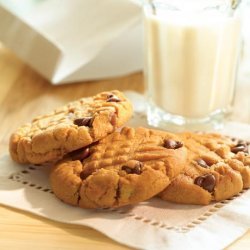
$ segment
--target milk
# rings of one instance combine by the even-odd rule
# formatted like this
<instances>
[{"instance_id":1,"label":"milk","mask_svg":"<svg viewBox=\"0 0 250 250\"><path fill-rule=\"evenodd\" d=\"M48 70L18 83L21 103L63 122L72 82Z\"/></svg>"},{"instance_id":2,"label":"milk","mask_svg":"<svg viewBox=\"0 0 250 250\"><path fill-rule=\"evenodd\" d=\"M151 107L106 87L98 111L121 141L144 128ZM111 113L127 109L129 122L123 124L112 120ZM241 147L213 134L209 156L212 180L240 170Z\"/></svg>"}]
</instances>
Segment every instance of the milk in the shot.
<instances>
[{"instance_id":1,"label":"milk","mask_svg":"<svg viewBox=\"0 0 250 250\"><path fill-rule=\"evenodd\" d=\"M168 113L189 118L204 118L216 112L226 112L233 102L236 73L240 45L240 22L237 17L223 16L216 15L212 18L201 13L198 17L190 13L190 16L176 15L176 13L170 13L163 15L155 15L148 12L145 17L146 52L145 79L148 87L148 91L151 101L158 107Z\"/></svg>"}]
</instances>

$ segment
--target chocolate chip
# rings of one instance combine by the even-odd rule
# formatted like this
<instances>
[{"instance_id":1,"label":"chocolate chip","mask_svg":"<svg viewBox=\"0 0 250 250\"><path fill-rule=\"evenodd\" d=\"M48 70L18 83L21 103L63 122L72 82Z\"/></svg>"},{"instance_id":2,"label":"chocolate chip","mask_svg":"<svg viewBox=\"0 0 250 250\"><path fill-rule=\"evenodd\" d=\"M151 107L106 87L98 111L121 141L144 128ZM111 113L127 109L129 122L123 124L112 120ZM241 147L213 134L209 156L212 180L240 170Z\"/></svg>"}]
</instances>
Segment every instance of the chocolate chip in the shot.
<instances>
[{"instance_id":1,"label":"chocolate chip","mask_svg":"<svg viewBox=\"0 0 250 250\"><path fill-rule=\"evenodd\" d=\"M248 152L248 148L247 144L243 143L238 143L237 145L231 148L231 152L235 153L236 154L239 152L250 153Z\"/></svg>"},{"instance_id":2,"label":"chocolate chip","mask_svg":"<svg viewBox=\"0 0 250 250\"><path fill-rule=\"evenodd\" d=\"M121 101L116 95L110 94L112 95L108 95L107 98L107 102L120 102Z\"/></svg>"},{"instance_id":3,"label":"chocolate chip","mask_svg":"<svg viewBox=\"0 0 250 250\"><path fill-rule=\"evenodd\" d=\"M83 181L84 180L93 173L93 170L91 169L83 169L81 173L80 172L80 177Z\"/></svg>"},{"instance_id":4,"label":"chocolate chip","mask_svg":"<svg viewBox=\"0 0 250 250\"><path fill-rule=\"evenodd\" d=\"M167 140L164 140L164 144L163 146L168 149L177 149L182 147L183 145L183 143L182 142L169 139L165 139Z\"/></svg>"},{"instance_id":5,"label":"chocolate chip","mask_svg":"<svg viewBox=\"0 0 250 250\"><path fill-rule=\"evenodd\" d=\"M142 173L142 169L143 163L142 162L138 162L133 169L133 173L138 174L138 175Z\"/></svg>"},{"instance_id":6,"label":"chocolate chip","mask_svg":"<svg viewBox=\"0 0 250 250\"><path fill-rule=\"evenodd\" d=\"M141 162L137 162L133 167L127 166L125 165L121 167L123 168L120 168L128 174L136 174L138 175L142 173L142 171L143 163Z\"/></svg>"},{"instance_id":7,"label":"chocolate chip","mask_svg":"<svg viewBox=\"0 0 250 250\"><path fill-rule=\"evenodd\" d=\"M79 160L81 161L87 158L90 154L90 149L88 148L83 148L76 150L70 153L70 155L73 161L74 160Z\"/></svg>"},{"instance_id":8,"label":"chocolate chip","mask_svg":"<svg viewBox=\"0 0 250 250\"><path fill-rule=\"evenodd\" d=\"M194 184L195 184L201 187L209 192L213 192L216 182L216 180L214 176L215 175L210 174L206 174L198 177L194 180Z\"/></svg>"},{"instance_id":9,"label":"chocolate chip","mask_svg":"<svg viewBox=\"0 0 250 250\"><path fill-rule=\"evenodd\" d=\"M82 118L79 118L74 120L74 124L78 126L85 126L90 127L92 126L93 118L91 117L86 117Z\"/></svg>"},{"instance_id":10,"label":"chocolate chip","mask_svg":"<svg viewBox=\"0 0 250 250\"><path fill-rule=\"evenodd\" d=\"M132 173L132 169L130 167L126 166L122 166L122 168L120 168L128 174L131 174Z\"/></svg>"},{"instance_id":11,"label":"chocolate chip","mask_svg":"<svg viewBox=\"0 0 250 250\"><path fill-rule=\"evenodd\" d=\"M209 165L202 159L197 159L196 161L200 166L205 168L209 168Z\"/></svg>"}]
</instances>

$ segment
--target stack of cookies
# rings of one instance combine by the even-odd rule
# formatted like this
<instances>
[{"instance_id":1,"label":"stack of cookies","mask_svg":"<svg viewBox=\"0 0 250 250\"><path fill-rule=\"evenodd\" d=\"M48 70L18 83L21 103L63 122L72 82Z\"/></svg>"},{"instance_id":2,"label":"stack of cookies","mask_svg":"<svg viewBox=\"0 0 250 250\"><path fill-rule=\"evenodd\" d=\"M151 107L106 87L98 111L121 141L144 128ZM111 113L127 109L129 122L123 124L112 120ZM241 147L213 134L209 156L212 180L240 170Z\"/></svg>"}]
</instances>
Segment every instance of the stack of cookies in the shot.
<instances>
[{"instance_id":1,"label":"stack of cookies","mask_svg":"<svg viewBox=\"0 0 250 250\"><path fill-rule=\"evenodd\" d=\"M218 201L229 198L239 193L242 189L250 187L250 166L249 145L243 141L232 139L216 134L181 133L175 134L169 132L144 128L121 127L129 120L133 112L132 106L129 100L119 91L101 92L95 96L78 100L60 108L47 115L37 117L17 130L10 138L10 155L16 162L24 164L29 163L51 166L50 179L51 187L55 195L61 200L66 203L84 208L99 208L118 207L130 204L135 204L157 196L164 200L180 203L208 205L211 201Z\"/></svg>"}]
</instances>

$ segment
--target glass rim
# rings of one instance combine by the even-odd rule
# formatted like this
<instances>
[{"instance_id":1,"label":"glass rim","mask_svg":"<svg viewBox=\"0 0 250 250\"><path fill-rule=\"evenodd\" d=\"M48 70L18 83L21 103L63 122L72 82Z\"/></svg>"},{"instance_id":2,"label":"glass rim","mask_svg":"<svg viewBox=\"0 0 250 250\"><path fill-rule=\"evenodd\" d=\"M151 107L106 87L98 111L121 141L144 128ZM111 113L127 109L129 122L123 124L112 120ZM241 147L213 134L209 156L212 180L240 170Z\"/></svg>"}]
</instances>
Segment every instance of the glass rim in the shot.
<instances>
[{"instance_id":1,"label":"glass rim","mask_svg":"<svg viewBox=\"0 0 250 250\"><path fill-rule=\"evenodd\" d=\"M142 1L144 8L153 8L154 10L161 9L165 9L173 11L197 11L210 10L217 9L223 11L230 11L234 10L238 8L242 1L240 0L173 0L144 0Z\"/></svg>"}]
</instances>

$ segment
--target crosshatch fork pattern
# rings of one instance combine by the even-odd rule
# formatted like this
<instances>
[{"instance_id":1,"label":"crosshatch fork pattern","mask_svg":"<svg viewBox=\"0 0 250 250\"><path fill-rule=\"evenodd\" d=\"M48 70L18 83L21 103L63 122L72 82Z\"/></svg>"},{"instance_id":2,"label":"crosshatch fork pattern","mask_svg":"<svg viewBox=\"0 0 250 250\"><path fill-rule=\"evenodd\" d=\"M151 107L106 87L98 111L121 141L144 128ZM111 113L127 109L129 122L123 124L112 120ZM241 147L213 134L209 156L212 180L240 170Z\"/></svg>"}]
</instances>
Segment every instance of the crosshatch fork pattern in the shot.
<instances>
[{"instance_id":1,"label":"crosshatch fork pattern","mask_svg":"<svg viewBox=\"0 0 250 250\"><path fill-rule=\"evenodd\" d=\"M216 203L211 206L209 206L207 210L201 215L194 219L184 225L178 226L169 225L161 221L152 219L153 218L148 218L130 210L126 207L101 209L102 212L108 212L117 213L124 216L142 223L165 230L171 230L180 233L186 233L201 224L218 211L225 206L245 193L248 190L243 190L237 195L226 200L221 201ZM17 182L27 187L32 188L39 192L45 192L49 195L53 195L53 191L50 188L48 184L38 184L34 178L30 178L32 173L39 171L43 171L47 167L32 166L28 166L28 167L18 172L12 173L8 178L13 181Z\"/></svg>"}]
</instances>

